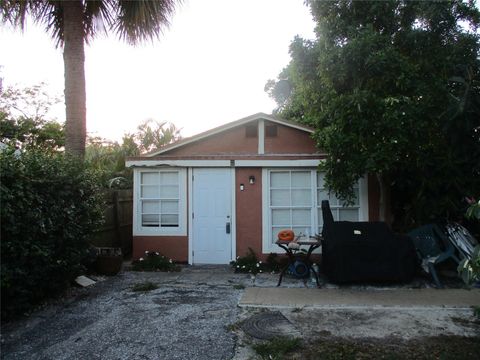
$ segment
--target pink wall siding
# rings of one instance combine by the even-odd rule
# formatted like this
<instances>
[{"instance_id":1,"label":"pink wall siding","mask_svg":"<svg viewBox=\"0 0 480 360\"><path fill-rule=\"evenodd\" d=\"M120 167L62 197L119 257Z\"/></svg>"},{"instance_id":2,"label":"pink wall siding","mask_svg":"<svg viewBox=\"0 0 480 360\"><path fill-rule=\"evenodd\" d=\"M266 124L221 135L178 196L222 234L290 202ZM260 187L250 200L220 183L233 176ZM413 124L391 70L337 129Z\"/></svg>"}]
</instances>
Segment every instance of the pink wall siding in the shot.
<instances>
[{"instance_id":1,"label":"pink wall siding","mask_svg":"<svg viewBox=\"0 0 480 360\"><path fill-rule=\"evenodd\" d=\"M262 168L236 168L236 187L235 191L236 199L236 250L237 256L243 256L247 254L249 246L259 256L262 251ZM255 176L255 184L249 185L249 178L251 175ZM240 185L242 182L245 186L244 191L240 191Z\"/></svg>"},{"instance_id":2,"label":"pink wall siding","mask_svg":"<svg viewBox=\"0 0 480 360\"><path fill-rule=\"evenodd\" d=\"M319 152L314 142L309 133L293 128L278 124L277 125L277 137L269 137L265 136L265 154L310 154ZM266 121L264 126L275 124Z\"/></svg>"},{"instance_id":3,"label":"pink wall siding","mask_svg":"<svg viewBox=\"0 0 480 360\"><path fill-rule=\"evenodd\" d=\"M241 126L223 132L184 146L168 151L165 155L172 156L177 156L188 155L186 156L199 155L226 154L253 154L258 152L258 137L246 137L245 132L245 126ZM251 123L256 125L256 122Z\"/></svg>"},{"instance_id":4,"label":"pink wall siding","mask_svg":"<svg viewBox=\"0 0 480 360\"><path fill-rule=\"evenodd\" d=\"M132 256L134 260L144 256L146 251L156 251L178 262L188 262L188 236L133 236L133 252Z\"/></svg>"}]
</instances>

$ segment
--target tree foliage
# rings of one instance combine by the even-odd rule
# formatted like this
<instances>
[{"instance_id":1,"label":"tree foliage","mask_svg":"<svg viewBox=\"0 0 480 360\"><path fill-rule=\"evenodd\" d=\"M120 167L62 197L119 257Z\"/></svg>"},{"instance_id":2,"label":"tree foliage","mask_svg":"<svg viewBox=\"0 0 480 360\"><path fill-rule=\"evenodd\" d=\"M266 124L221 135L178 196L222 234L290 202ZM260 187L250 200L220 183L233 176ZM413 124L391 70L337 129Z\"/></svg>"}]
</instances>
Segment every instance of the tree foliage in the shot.
<instances>
[{"instance_id":1,"label":"tree foliage","mask_svg":"<svg viewBox=\"0 0 480 360\"><path fill-rule=\"evenodd\" d=\"M45 89L44 83L23 89L17 89L10 86L0 93L0 142L12 147L20 149L27 149L40 148L58 150L64 146L65 139L64 130L64 126L51 117L50 112L52 106L60 101L56 98L52 98Z\"/></svg>"},{"instance_id":2,"label":"tree foliage","mask_svg":"<svg viewBox=\"0 0 480 360\"><path fill-rule=\"evenodd\" d=\"M61 100L48 94L45 83L41 84L22 89L11 87L6 88L0 95L0 141L8 147L25 151L40 149L48 151L64 151L65 132L64 125L51 118L51 108ZM141 123L134 134L125 134L120 142L113 141L99 137L88 137L86 151L85 160L90 169L95 170L99 175L98 179L103 187L129 188L132 186L132 171L125 168L125 159L130 156L137 156L143 153L152 151L181 138L180 131L174 124L166 122L159 122L149 118Z\"/></svg>"},{"instance_id":3,"label":"tree foliage","mask_svg":"<svg viewBox=\"0 0 480 360\"><path fill-rule=\"evenodd\" d=\"M94 169L99 174L100 182L103 187L118 188L131 188L133 184L132 171L125 167L125 161L127 156L135 156L139 154L138 146L131 135L125 135L120 143L111 141L97 137L88 137L85 157L85 161L88 167Z\"/></svg>"},{"instance_id":4,"label":"tree foliage","mask_svg":"<svg viewBox=\"0 0 480 360\"><path fill-rule=\"evenodd\" d=\"M143 121L137 128L137 131L132 134L124 134L121 143L107 140L100 137L89 137L87 143L85 159L89 167L95 169L100 175L101 181L103 186L119 188L131 188L133 183L132 170L125 167L125 162L127 157L136 156L159 149L163 146L180 139L181 138L180 131L174 124L166 122L160 122L151 119Z\"/></svg>"},{"instance_id":5,"label":"tree foliage","mask_svg":"<svg viewBox=\"0 0 480 360\"><path fill-rule=\"evenodd\" d=\"M318 146L329 154L323 169L326 173L326 185L344 200L352 197L352 184L366 174L376 174L382 190L391 189L392 209L399 226L408 227L414 222L424 222L436 218L448 218L459 212L464 195L473 195L480 190L480 95L479 39L475 28L480 22L480 14L473 1L414 2L410 1L307 1L317 25L315 40L294 39L290 48L292 60L275 81L267 82L266 89L279 105L277 110L282 116L315 127L315 137Z\"/></svg>"},{"instance_id":6,"label":"tree foliage","mask_svg":"<svg viewBox=\"0 0 480 360\"><path fill-rule=\"evenodd\" d=\"M168 144L181 139L180 130L174 124L166 122L160 122L152 119L147 119L138 126L137 131L134 137L141 153L145 153L154 151Z\"/></svg>"}]
</instances>

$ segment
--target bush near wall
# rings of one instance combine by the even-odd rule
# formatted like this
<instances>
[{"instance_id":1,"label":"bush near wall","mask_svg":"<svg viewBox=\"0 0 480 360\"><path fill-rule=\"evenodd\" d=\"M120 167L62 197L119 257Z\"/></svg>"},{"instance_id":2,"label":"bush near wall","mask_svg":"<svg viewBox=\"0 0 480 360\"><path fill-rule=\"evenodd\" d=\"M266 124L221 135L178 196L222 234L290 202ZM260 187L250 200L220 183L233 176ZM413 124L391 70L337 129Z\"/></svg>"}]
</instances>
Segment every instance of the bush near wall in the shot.
<instances>
[{"instance_id":1,"label":"bush near wall","mask_svg":"<svg viewBox=\"0 0 480 360\"><path fill-rule=\"evenodd\" d=\"M66 288L72 280L84 270L83 264L88 258L88 239L101 222L102 197L95 175L85 167L81 161L58 153L33 150L19 154L14 154L13 150L2 150L0 155L1 243L1 311L2 319L10 318L29 309L44 299L57 294Z\"/></svg>"}]
</instances>

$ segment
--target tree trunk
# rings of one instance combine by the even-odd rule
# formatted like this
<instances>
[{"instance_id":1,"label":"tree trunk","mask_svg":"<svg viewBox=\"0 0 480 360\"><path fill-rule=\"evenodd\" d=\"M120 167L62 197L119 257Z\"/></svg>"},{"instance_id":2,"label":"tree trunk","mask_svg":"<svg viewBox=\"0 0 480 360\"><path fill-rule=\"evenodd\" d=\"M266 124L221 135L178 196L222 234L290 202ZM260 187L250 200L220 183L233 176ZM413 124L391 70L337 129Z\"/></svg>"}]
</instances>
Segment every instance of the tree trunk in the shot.
<instances>
[{"instance_id":1,"label":"tree trunk","mask_svg":"<svg viewBox=\"0 0 480 360\"><path fill-rule=\"evenodd\" d=\"M85 76L84 61L85 63L84 42L83 11L83 4L81 0L65 1L62 4L63 8L64 30L64 53L63 51L64 62L66 121L65 148L67 152L83 158L85 153L86 133L86 97Z\"/></svg>"},{"instance_id":2,"label":"tree trunk","mask_svg":"<svg viewBox=\"0 0 480 360\"><path fill-rule=\"evenodd\" d=\"M387 193L386 189L386 185L384 179L382 175L377 173L376 175L379 186L380 193L379 200L379 220L382 221L386 221L386 193Z\"/></svg>"}]
</instances>

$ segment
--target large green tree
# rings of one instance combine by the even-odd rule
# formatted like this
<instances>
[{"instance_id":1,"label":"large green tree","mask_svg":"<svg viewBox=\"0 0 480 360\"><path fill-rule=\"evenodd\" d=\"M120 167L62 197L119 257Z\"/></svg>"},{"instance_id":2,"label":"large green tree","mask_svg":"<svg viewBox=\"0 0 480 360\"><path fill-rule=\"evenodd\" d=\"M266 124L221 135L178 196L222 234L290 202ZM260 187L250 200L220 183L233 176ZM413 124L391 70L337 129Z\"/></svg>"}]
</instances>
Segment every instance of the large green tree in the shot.
<instances>
[{"instance_id":1,"label":"large green tree","mask_svg":"<svg viewBox=\"0 0 480 360\"><path fill-rule=\"evenodd\" d=\"M12 87L8 87L0 92L0 142L7 146L14 148L26 150L36 149L55 150L61 150L65 145L64 125L58 122L51 116L50 111L52 106L61 101L49 95L45 90L44 83L27 88L19 89Z\"/></svg>"},{"instance_id":2,"label":"large green tree","mask_svg":"<svg viewBox=\"0 0 480 360\"><path fill-rule=\"evenodd\" d=\"M137 156L143 153L155 151L165 145L181 139L180 130L173 123L163 122L159 122L152 119L144 120L137 128L137 130L134 134L125 133L121 143L111 141L98 137L88 137L87 142L85 160L89 165L89 167L94 169L99 173L103 185L111 187L131 187L133 183L132 169L125 167L125 161L128 156Z\"/></svg>"},{"instance_id":3,"label":"large green tree","mask_svg":"<svg viewBox=\"0 0 480 360\"><path fill-rule=\"evenodd\" d=\"M177 128L174 123L161 122L151 119L147 119L140 124L137 128L137 131L134 137L141 153L145 153L154 151L170 143L177 141L181 139L180 133L181 129Z\"/></svg>"},{"instance_id":4,"label":"large green tree","mask_svg":"<svg viewBox=\"0 0 480 360\"><path fill-rule=\"evenodd\" d=\"M382 215L388 214L385 204L390 189L392 210L400 227L406 227L435 218L449 218L460 208L462 196L478 195L480 187L480 94L479 37L476 31L480 20L480 14L473 1L322 1L308 0L308 4L316 22L316 37L313 41L296 38L290 46L291 61L276 80L267 82L266 89L277 101L279 113L285 117L316 127L315 138L319 147L329 154L323 168L326 173L327 186L338 195L346 199L352 197L352 184L367 173L375 174L381 189Z\"/></svg>"},{"instance_id":5,"label":"large green tree","mask_svg":"<svg viewBox=\"0 0 480 360\"><path fill-rule=\"evenodd\" d=\"M75 0L63 1L41 0L2 0L0 4L0 9L3 22L10 22L23 28L28 14L33 20L44 25L56 41L58 46L63 46L65 87L66 123L66 150L71 153L83 157L85 152L86 134L86 99L84 63L85 59L84 44L94 38L99 32L113 32L131 44L135 44L143 40L159 36L168 24L176 1L172 0L137 1L117 0Z\"/></svg>"}]
</instances>

